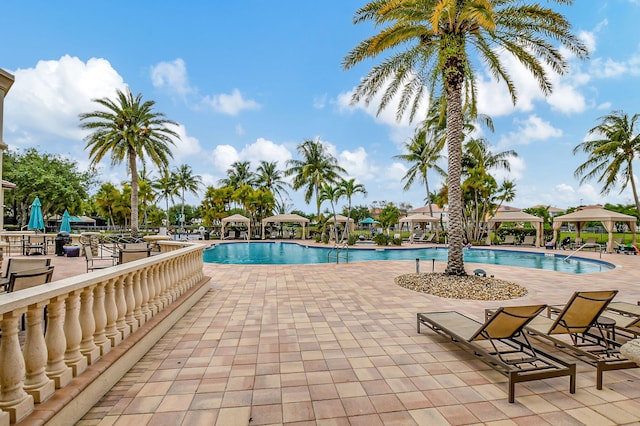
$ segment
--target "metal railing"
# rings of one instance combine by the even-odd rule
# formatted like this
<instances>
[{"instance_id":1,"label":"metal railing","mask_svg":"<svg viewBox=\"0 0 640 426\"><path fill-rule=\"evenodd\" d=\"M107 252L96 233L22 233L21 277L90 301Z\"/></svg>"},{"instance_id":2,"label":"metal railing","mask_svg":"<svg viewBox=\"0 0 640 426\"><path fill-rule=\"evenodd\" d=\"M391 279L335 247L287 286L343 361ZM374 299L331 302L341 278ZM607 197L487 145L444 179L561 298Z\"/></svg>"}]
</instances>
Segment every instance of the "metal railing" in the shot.
<instances>
[{"instance_id":1,"label":"metal railing","mask_svg":"<svg viewBox=\"0 0 640 426\"><path fill-rule=\"evenodd\" d=\"M340 243L336 243L332 249L330 249L327 255L327 263L332 263L335 259L335 263L339 263L341 258L347 263L349 262L349 247L346 241Z\"/></svg>"}]
</instances>

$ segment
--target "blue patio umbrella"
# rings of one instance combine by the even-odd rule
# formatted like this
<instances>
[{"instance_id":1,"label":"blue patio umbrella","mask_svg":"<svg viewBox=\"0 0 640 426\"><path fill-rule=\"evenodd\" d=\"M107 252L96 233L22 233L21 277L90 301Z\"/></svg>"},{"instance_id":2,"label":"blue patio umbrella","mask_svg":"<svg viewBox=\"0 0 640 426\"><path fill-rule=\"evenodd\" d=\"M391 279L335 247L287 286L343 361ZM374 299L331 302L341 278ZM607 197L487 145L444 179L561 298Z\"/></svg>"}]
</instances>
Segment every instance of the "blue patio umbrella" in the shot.
<instances>
[{"instance_id":1,"label":"blue patio umbrella","mask_svg":"<svg viewBox=\"0 0 640 426\"><path fill-rule=\"evenodd\" d=\"M31 206L30 217L28 225L28 229L40 230L44 231L45 227L44 221L42 213L42 206L40 201L38 197L36 197Z\"/></svg>"},{"instance_id":2,"label":"blue patio umbrella","mask_svg":"<svg viewBox=\"0 0 640 426\"><path fill-rule=\"evenodd\" d=\"M60 228L60 232L71 232L70 217L68 210L65 209L64 213L63 214Z\"/></svg>"},{"instance_id":3,"label":"blue patio umbrella","mask_svg":"<svg viewBox=\"0 0 640 426\"><path fill-rule=\"evenodd\" d=\"M367 218L360 221L360 224L379 224L380 222L370 217L367 217Z\"/></svg>"}]
</instances>

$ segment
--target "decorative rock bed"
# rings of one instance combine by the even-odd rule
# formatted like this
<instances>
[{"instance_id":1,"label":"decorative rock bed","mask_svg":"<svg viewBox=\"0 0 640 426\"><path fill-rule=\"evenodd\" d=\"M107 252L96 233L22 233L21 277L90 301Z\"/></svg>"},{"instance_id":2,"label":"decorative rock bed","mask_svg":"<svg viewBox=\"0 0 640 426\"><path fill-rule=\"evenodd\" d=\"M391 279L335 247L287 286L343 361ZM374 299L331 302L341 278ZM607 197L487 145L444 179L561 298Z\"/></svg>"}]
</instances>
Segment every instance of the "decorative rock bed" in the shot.
<instances>
[{"instance_id":1,"label":"decorative rock bed","mask_svg":"<svg viewBox=\"0 0 640 426\"><path fill-rule=\"evenodd\" d=\"M527 294L527 290L523 287L514 283L490 277L477 276L473 275L463 276L453 276L441 273L427 273L415 274L402 275L395 278L395 283L400 286L411 290L446 298L477 300L508 300L522 297Z\"/></svg>"}]
</instances>

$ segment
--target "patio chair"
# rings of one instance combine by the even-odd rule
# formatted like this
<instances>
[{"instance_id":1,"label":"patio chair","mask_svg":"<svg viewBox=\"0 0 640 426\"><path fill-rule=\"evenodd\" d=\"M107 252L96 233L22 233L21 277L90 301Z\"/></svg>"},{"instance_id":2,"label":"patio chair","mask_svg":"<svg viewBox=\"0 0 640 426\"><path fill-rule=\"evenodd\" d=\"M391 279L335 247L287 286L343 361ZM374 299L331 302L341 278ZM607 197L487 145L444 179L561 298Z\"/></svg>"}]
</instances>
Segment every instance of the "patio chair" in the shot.
<instances>
[{"instance_id":1,"label":"patio chair","mask_svg":"<svg viewBox=\"0 0 640 426\"><path fill-rule=\"evenodd\" d=\"M607 307L607 311L603 314L615 321L615 328L624 334L628 335L632 338L637 338L640 334L640 305L627 302L611 302Z\"/></svg>"},{"instance_id":2,"label":"patio chair","mask_svg":"<svg viewBox=\"0 0 640 426\"><path fill-rule=\"evenodd\" d=\"M421 324L426 325L434 331L449 338L458 345L507 377L509 382L508 398L511 404L515 401L515 383L557 377L570 376L570 393L575 393L576 373L576 365L565 362L530 345L526 335L522 331L524 326L545 309L546 305L526 306L502 307L494 311L481 323L456 311L417 313L417 330L419 334Z\"/></svg>"},{"instance_id":3,"label":"patio chair","mask_svg":"<svg viewBox=\"0 0 640 426\"><path fill-rule=\"evenodd\" d=\"M87 272L99 269L104 269L113 266L113 259L109 258L95 258L93 255L92 248L87 245L84 248L84 252L86 263L87 268ZM98 263L97 265L96 261L107 261L110 263Z\"/></svg>"},{"instance_id":4,"label":"patio chair","mask_svg":"<svg viewBox=\"0 0 640 426\"><path fill-rule=\"evenodd\" d=\"M50 282L51 281L54 268L53 266L48 266L44 268L16 272L12 272L10 276L9 282L7 285L7 292L13 292L33 287Z\"/></svg>"},{"instance_id":5,"label":"patio chair","mask_svg":"<svg viewBox=\"0 0 640 426\"><path fill-rule=\"evenodd\" d=\"M32 258L10 257L7 261L6 270L4 276L0 278L0 286L6 290L10 277L13 272L20 272L29 270L45 268L50 266L51 260L50 258Z\"/></svg>"},{"instance_id":6,"label":"patio chair","mask_svg":"<svg viewBox=\"0 0 640 426\"><path fill-rule=\"evenodd\" d=\"M423 234L419 239L415 240L414 241L414 242L427 243L434 243L435 241L435 233L433 233L428 236L427 238L425 234Z\"/></svg>"},{"instance_id":7,"label":"patio chair","mask_svg":"<svg viewBox=\"0 0 640 426\"><path fill-rule=\"evenodd\" d=\"M47 254L47 244L45 235L29 235L23 242L23 256L38 254L45 255Z\"/></svg>"},{"instance_id":8,"label":"patio chair","mask_svg":"<svg viewBox=\"0 0 640 426\"><path fill-rule=\"evenodd\" d=\"M620 344L611 337L612 321L605 316L600 317L617 293L617 289L608 291L595 291L575 292L566 305L558 307L548 307L547 316L538 316L525 326L525 330L541 340L545 340L553 344L561 350L587 363L596 367L596 386L598 390L602 389L604 371L634 368L638 365L622 356L619 351Z\"/></svg>"},{"instance_id":9,"label":"patio chair","mask_svg":"<svg viewBox=\"0 0 640 426\"><path fill-rule=\"evenodd\" d=\"M513 235L506 235L503 242L500 244L505 245L515 245L515 236Z\"/></svg>"},{"instance_id":10,"label":"patio chair","mask_svg":"<svg viewBox=\"0 0 640 426\"><path fill-rule=\"evenodd\" d=\"M118 256L118 264L122 264L133 261L145 258L150 257L151 253L151 249L147 247L146 249L123 249L119 251Z\"/></svg>"}]
</instances>

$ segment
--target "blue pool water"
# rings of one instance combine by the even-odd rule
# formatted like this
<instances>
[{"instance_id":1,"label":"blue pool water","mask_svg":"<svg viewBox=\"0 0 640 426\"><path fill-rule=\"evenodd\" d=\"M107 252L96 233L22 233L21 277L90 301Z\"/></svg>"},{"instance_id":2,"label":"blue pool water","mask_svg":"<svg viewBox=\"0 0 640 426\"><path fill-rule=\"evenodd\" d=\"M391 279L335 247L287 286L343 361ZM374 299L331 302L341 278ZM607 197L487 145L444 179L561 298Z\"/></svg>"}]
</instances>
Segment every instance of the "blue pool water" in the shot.
<instances>
[{"instance_id":1,"label":"blue pool water","mask_svg":"<svg viewBox=\"0 0 640 426\"><path fill-rule=\"evenodd\" d=\"M213 245L204 251L203 260L209 263L240 264L313 264L328 263L328 254L331 248L317 247L309 247L295 243L265 242L252 242L250 243L229 243ZM564 261L566 255L562 254L523 252L500 250L477 249L473 248L464 251L464 261L470 263L481 263L531 268L579 274L606 271L615 267L610 263L579 258L574 258ZM423 263L423 270L430 270L430 262L434 260L447 262L448 250L445 248L385 249L367 249L349 248L349 261L353 262L373 260L411 260L420 259Z\"/></svg>"}]
</instances>

